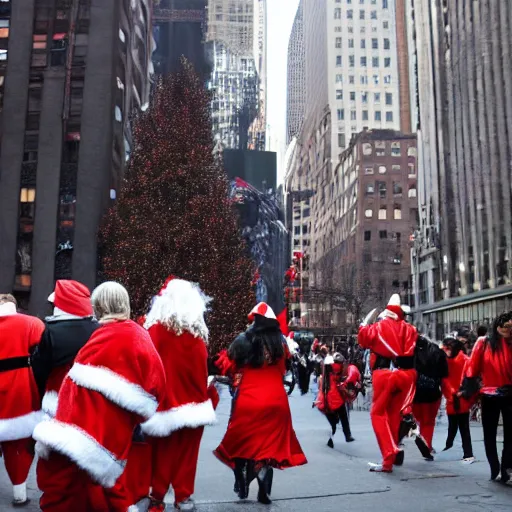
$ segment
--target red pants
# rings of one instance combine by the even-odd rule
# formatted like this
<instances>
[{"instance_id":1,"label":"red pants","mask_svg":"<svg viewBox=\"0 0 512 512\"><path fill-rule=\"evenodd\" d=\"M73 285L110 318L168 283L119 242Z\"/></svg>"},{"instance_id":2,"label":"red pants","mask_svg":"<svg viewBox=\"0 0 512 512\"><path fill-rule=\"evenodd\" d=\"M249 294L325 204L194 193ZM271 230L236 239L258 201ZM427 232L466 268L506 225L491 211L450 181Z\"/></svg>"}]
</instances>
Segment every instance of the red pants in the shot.
<instances>
[{"instance_id":1,"label":"red pants","mask_svg":"<svg viewBox=\"0 0 512 512\"><path fill-rule=\"evenodd\" d=\"M174 491L176 504L180 503L190 497L194 492L195 480L200 444L204 428L200 427L195 429L185 428L177 431L165 438L152 438L153 449L152 456L152 497L158 500L163 500L171 485Z\"/></svg>"},{"instance_id":2,"label":"red pants","mask_svg":"<svg viewBox=\"0 0 512 512\"><path fill-rule=\"evenodd\" d=\"M122 484L118 483L111 489L105 489L94 482L86 472L82 470L68 458L52 451L48 460L39 459L37 466L37 482L42 494L40 501L40 509L44 512L126 512L131 503Z\"/></svg>"},{"instance_id":3,"label":"red pants","mask_svg":"<svg viewBox=\"0 0 512 512\"><path fill-rule=\"evenodd\" d=\"M383 468L391 471L395 457L399 450L397 444L401 419L405 408L411 403L411 395L415 395L416 370L376 370L373 374L373 401L371 409L371 421L383 458Z\"/></svg>"},{"instance_id":4,"label":"red pants","mask_svg":"<svg viewBox=\"0 0 512 512\"><path fill-rule=\"evenodd\" d=\"M5 463L6 470L13 485L19 485L26 482L34 457L34 449L35 443L32 438L25 438L25 439L1 442L1 448Z\"/></svg>"},{"instance_id":5,"label":"red pants","mask_svg":"<svg viewBox=\"0 0 512 512\"><path fill-rule=\"evenodd\" d=\"M127 491L131 504L135 504L149 495L149 491L151 483L152 446L148 443L142 443L134 442L131 446L125 471L119 480Z\"/></svg>"},{"instance_id":6,"label":"red pants","mask_svg":"<svg viewBox=\"0 0 512 512\"><path fill-rule=\"evenodd\" d=\"M430 450L432 450L432 442L435 426L437 414L440 406L441 400L431 403L413 403L413 414L420 428L420 432L427 443Z\"/></svg>"}]
</instances>

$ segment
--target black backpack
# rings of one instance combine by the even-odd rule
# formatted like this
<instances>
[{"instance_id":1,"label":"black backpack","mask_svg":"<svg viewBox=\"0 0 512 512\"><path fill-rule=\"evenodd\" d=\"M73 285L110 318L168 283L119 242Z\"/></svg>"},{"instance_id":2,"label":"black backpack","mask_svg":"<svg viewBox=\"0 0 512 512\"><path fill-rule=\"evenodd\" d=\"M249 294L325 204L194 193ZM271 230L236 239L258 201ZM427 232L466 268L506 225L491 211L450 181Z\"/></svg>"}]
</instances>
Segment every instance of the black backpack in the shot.
<instances>
[{"instance_id":1,"label":"black backpack","mask_svg":"<svg viewBox=\"0 0 512 512\"><path fill-rule=\"evenodd\" d=\"M415 367L419 374L432 379L438 382L442 379L448 376L448 365L446 355L442 349L436 344L432 342L425 337L421 335L418 338L415 350Z\"/></svg>"}]
</instances>

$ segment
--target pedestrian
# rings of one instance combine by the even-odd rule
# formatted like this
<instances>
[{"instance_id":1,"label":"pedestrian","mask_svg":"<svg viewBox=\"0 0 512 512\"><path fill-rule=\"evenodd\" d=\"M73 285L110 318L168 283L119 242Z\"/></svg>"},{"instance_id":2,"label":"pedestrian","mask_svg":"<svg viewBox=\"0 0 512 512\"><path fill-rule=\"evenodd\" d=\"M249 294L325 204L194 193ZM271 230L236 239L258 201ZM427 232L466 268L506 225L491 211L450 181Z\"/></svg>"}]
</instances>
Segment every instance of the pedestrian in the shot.
<instances>
[{"instance_id":1,"label":"pedestrian","mask_svg":"<svg viewBox=\"0 0 512 512\"><path fill-rule=\"evenodd\" d=\"M344 358L340 353L336 353L332 356L328 355L324 361L322 375L319 380L319 392L315 403L318 410L325 415L331 427L332 433L327 444L331 448L335 447L332 438L335 434L337 429L337 424L341 423L346 442L353 442L350 426L346 401L342 391L344 365L347 366Z\"/></svg>"},{"instance_id":2,"label":"pedestrian","mask_svg":"<svg viewBox=\"0 0 512 512\"><path fill-rule=\"evenodd\" d=\"M40 507L43 512L89 512L93 511L126 512L131 503L127 491L119 480L124 470L134 431L141 420L149 419L156 411L159 401L164 397L165 377L162 363L147 332L130 319L130 306L128 292L118 283L106 282L95 289L92 295L92 304L100 325L76 357L72 367L60 388L55 418L39 423L34 431L39 461L37 467L37 483L42 492Z\"/></svg>"},{"instance_id":3,"label":"pedestrian","mask_svg":"<svg viewBox=\"0 0 512 512\"><path fill-rule=\"evenodd\" d=\"M506 483L510 480L512 469L512 310L500 315L494 320L492 328L488 336L478 339L466 368L460 394L464 398L469 399L479 391L481 396L482 421L485 449L491 472L491 480L496 480L501 473L501 482ZM504 438L501 465L499 460L496 442L500 413L503 419L503 432Z\"/></svg>"},{"instance_id":4,"label":"pedestrian","mask_svg":"<svg viewBox=\"0 0 512 512\"><path fill-rule=\"evenodd\" d=\"M26 481L34 456L34 444L32 437L33 429L42 418L40 407L40 398L35 380L29 366L29 358L40 339L45 326L39 319L18 313L16 300L12 295L2 294L0 298L0 365L0 446L9 478L13 487L13 506L22 506L28 504Z\"/></svg>"},{"instance_id":5,"label":"pedestrian","mask_svg":"<svg viewBox=\"0 0 512 512\"><path fill-rule=\"evenodd\" d=\"M443 394L446 400L446 409L448 417L448 434L444 451L451 449L458 431L460 432L463 449L463 463L472 464L475 460L473 453L470 428L470 417L471 401L458 396L458 392L461 384L467 362L470 358L464 353L462 342L451 336L446 336L443 341L443 348L447 355L448 369L448 376L442 380L442 386Z\"/></svg>"},{"instance_id":6,"label":"pedestrian","mask_svg":"<svg viewBox=\"0 0 512 512\"><path fill-rule=\"evenodd\" d=\"M164 498L171 485L174 492L175 508L184 511L195 511L193 496L200 444L205 426L214 424L216 420L213 404L208 395L208 331L204 318L210 300L195 283L171 277L165 283L147 316L145 325L162 360L167 378L165 396L156 414L141 426L144 434L151 437L152 458L151 500L149 511L156 512L165 510Z\"/></svg>"},{"instance_id":7,"label":"pedestrian","mask_svg":"<svg viewBox=\"0 0 512 512\"><path fill-rule=\"evenodd\" d=\"M471 339L472 335L470 327L464 326L459 328L456 334L456 339L462 343L464 348L464 352L469 356L471 354L472 346Z\"/></svg>"},{"instance_id":8,"label":"pedestrian","mask_svg":"<svg viewBox=\"0 0 512 512\"><path fill-rule=\"evenodd\" d=\"M214 453L219 460L234 470L238 495L241 500L247 498L251 481L256 478L258 482L258 502L269 505L272 486L273 468L282 469L306 464L307 461L294 432L287 394L283 386L283 379L289 354L275 314L267 304L259 303L248 316L252 323L250 327L236 338L229 348L227 355L241 373L241 379L237 389L226 434Z\"/></svg>"},{"instance_id":9,"label":"pedestrian","mask_svg":"<svg viewBox=\"0 0 512 512\"><path fill-rule=\"evenodd\" d=\"M42 410L47 416L54 417L57 406L58 392L65 377L71 368L78 352L82 348L99 325L94 316L89 289L84 285L76 281L68 280L57 280L55 289L47 300L54 305L53 315L45 319L45 330L31 358L31 364L42 399Z\"/></svg>"},{"instance_id":10,"label":"pedestrian","mask_svg":"<svg viewBox=\"0 0 512 512\"><path fill-rule=\"evenodd\" d=\"M405 314L401 307L399 295L394 294L385 309L379 316L379 321L373 325L369 324L375 316L376 310L372 311L365 319L359 330L358 341L361 347L372 349L373 401L370 414L373 428L382 454L383 459L381 464L370 463L370 472L392 472L393 464L403 462L403 451L399 449L398 445L399 430L402 416L410 414L417 376L414 367L414 355L418 334L415 327L405 322Z\"/></svg>"}]
</instances>

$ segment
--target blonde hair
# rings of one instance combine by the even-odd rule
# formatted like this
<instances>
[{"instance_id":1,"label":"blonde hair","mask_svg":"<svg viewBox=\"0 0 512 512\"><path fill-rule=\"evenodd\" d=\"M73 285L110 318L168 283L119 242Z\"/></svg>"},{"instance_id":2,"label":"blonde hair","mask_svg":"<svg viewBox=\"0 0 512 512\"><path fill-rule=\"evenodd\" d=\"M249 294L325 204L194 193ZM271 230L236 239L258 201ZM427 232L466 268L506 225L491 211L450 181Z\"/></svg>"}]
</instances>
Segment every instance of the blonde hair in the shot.
<instances>
[{"instance_id":1,"label":"blonde hair","mask_svg":"<svg viewBox=\"0 0 512 512\"><path fill-rule=\"evenodd\" d=\"M110 281L101 284L94 290L91 296L92 303L96 316L101 323L112 321L116 321L129 320L131 311L130 308L130 300L127 290L120 284L116 282Z\"/></svg>"}]
</instances>

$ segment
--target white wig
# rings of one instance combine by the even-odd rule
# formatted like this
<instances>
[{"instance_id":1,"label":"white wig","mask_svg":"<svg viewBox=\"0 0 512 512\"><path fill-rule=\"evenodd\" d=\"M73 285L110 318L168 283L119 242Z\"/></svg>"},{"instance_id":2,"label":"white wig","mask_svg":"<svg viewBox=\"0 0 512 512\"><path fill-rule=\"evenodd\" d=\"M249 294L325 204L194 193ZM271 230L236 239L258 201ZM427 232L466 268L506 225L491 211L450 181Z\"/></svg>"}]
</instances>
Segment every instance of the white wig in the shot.
<instances>
[{"instance_id":1,"label":"white wig","mask_svg":"<svg viewBox=\"0 0 512 512\"><path fill-rule=\"evenodd\" d=\"M121 284L111 281L105 282L98 286L93 292L91 296L92 303L97 319L103 323L108 321L123 320L129 320L131 311L130 308L130 300L127 290Z\"/></svg>"},{"instance_id":2,"label":"white wig","mask_svg":"<svg viewBox=\"0 0 512 512\"><path fill-rule=\"evenodd\" d=\"M193 336L201 338L207 343L208 337L208 329L205 323L204 317L211 299L202 292L198 284L179 279L172 279L155 299L146 318L145 327L147 329L158 323L180 335L185 331L190 332Z\"/></svg>"}]
</instances>

